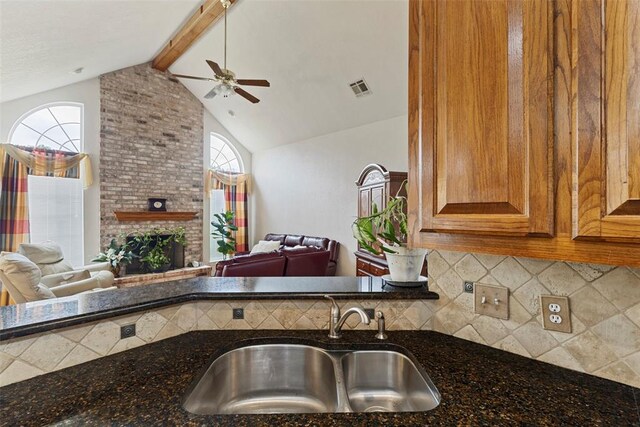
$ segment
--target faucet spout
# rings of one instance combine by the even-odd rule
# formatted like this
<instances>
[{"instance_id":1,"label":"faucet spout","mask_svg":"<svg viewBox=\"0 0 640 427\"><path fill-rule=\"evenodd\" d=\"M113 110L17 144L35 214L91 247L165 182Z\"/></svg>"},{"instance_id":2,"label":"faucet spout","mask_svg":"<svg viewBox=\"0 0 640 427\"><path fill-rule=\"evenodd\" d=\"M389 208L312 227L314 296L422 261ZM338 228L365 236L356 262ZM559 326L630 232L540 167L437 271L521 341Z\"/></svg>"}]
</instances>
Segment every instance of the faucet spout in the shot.
<instances>
[{"instance_id":1,"label":"faucet spout","mask_svg":"<svg viewBox=\"0 0 640 427\"><path fill-rule=\"evenodd\" d=\"M332 306L331 308L328 337L336 339L341 337L341 330L348 317L355 313L359 314L361 322L368 325L371 320L365 311L358 307L353 307L346 310L342 316L340 316L340 310L334 300L329 296L325 294L325 298L330 299Z\"/></svg>"},{"instance_id":2,"label":"faucet spout","mask_svg":"<svg viewBox=\"0 0 640 427\"><path fill-rule=\"evenodd\" d=\"M359 314L362 323L366 324L370 324L370 319L364 310L358 307L352 307L345 311L343 315L340 318L336 325L335 331L339 334L341 330L348 317L349 317L353 314Z\"/></svg>"}]
</instances>

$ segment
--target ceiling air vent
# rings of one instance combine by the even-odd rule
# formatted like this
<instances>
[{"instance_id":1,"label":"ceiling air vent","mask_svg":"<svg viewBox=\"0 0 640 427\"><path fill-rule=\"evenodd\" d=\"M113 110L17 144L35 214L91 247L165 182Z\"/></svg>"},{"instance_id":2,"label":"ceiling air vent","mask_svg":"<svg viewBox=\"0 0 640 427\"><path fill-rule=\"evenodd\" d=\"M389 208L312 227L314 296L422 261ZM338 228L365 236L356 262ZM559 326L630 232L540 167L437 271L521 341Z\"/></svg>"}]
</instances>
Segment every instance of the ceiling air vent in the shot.
<instances>
[{"instance_id":1,"label":"ceiling air vent","mask_svg":"<svg viewBox=\"0 0 640 427\"><path fill-rule=\"evenodd\" d=\"M364 78L352 83L350 83L350 86L357 98L358 97L364 96L370 94L371 94L371 92L371 91L364 79Z\"/></svg>"}]
</instances>

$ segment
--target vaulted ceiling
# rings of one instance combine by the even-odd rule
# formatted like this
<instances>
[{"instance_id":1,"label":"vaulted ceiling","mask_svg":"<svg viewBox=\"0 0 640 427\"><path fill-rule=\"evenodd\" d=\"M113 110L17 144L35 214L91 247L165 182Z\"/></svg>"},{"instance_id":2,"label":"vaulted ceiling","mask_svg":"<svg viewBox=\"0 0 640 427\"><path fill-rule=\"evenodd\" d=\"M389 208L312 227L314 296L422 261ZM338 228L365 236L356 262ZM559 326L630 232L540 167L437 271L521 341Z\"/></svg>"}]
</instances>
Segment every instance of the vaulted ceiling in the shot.
<instances>
[{"instance_id":1,"label":"vaulted ceiling","mask_svg":"<svg viewBox=\"0 0 640 427\"><path fill-rule=\"evenodd\" d=\"M187 80L182 81L228 130L251 151L257 151L401 115L407 113L408 2L401 0L344 0L338 1L316 0L239 0L228 12L228 67L240 78L264 78L270 81L271 88L245 88L262 101L253 105L239 96L222 99L205 100L203 96L211 89L212 83ZM212 74L204 60L211 59L222 64L223 52L223 24L221 20L169 69L174 73L207 76ZM363 77L372 89L372 95L356 98L348 84Z\"/></svg>"},{"instance_id":2,"label":"vaulted ceiling","mask_svg":"<svg viewBox=\"0 0 640 427\"><path fill-rule=\"evenodd\" d=\"M211 113L241 142L253 152L405 114L407 110L407 57L408 1L401 0L238 0L228 13L228 67L240 78L269 79L271 88L245 87L262 101L258 104L252 104L240 97L203 99L213 85L207 82L183 80L183 84L197 96ZM0 100L5 101L72 83L128 66L150 61L199 4L197 0L0 0ZM204 59L223 63L223 23L222 19L169 68L170 72L208 77L212 74ZM373 93L356 99L348 84L364 77ZM81 75L71 73L78 67L86 68Z\"/></svg>"},{"instance_id":3,"label":"vaulted ceiling","mask_svg":"<svg viewBox=\"0 0 640 427\"><path fill-rule=\"evenodd\" d=\"M0 0L0 102L18 98L95 77L108 72L149 61L199 4L199 0ZM74 74L73 70L84 66L82 74Z\"/></svg>"}]
</instances>

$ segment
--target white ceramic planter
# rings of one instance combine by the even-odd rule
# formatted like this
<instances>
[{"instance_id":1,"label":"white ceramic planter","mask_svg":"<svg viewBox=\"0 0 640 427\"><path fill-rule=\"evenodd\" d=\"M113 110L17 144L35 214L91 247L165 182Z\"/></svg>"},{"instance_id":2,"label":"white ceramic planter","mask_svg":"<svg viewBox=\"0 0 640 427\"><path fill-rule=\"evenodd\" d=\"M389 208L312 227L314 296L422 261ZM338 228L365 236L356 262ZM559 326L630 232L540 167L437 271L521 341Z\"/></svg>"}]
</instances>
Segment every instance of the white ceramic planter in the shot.
<instances>
[{"instance_id":1,"label":"white ceramic planter","mask_svg":"<svg viewBox=\"0 0 640 427\"><path fill-rule=\"evenodd\" d=\"M421 270L428 251L427 249L419 248L411 249L404 247L393 247L392 249L397 252L396 254L385 253L391 278L392 281L405 282L415 282L419 280Z\"/></svg>"}]
</instances>

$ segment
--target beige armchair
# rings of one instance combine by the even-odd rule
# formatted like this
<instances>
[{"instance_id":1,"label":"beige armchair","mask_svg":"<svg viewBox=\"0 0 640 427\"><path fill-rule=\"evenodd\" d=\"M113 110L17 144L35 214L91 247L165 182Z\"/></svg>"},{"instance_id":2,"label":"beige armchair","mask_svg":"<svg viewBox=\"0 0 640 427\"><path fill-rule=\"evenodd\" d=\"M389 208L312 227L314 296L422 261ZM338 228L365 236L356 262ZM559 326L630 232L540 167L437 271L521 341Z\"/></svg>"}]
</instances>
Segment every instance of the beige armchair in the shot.
<instances>
[{"instance_id":1,"label":"beige armchair","mask_svg":"<svg viewBox=\"0 0 640 427\"><path fill-rule=\"evenodd\" d=\"M112 288L114 277L110 270L108 262L90 265L75 269L65 260L62 251L58 245L52 242L46 242L42 244L21 244L18 253L4 252L0 254L0 280L16 303L21 303L82 293L108 289Z\"/></svg>"}]
</instances>

